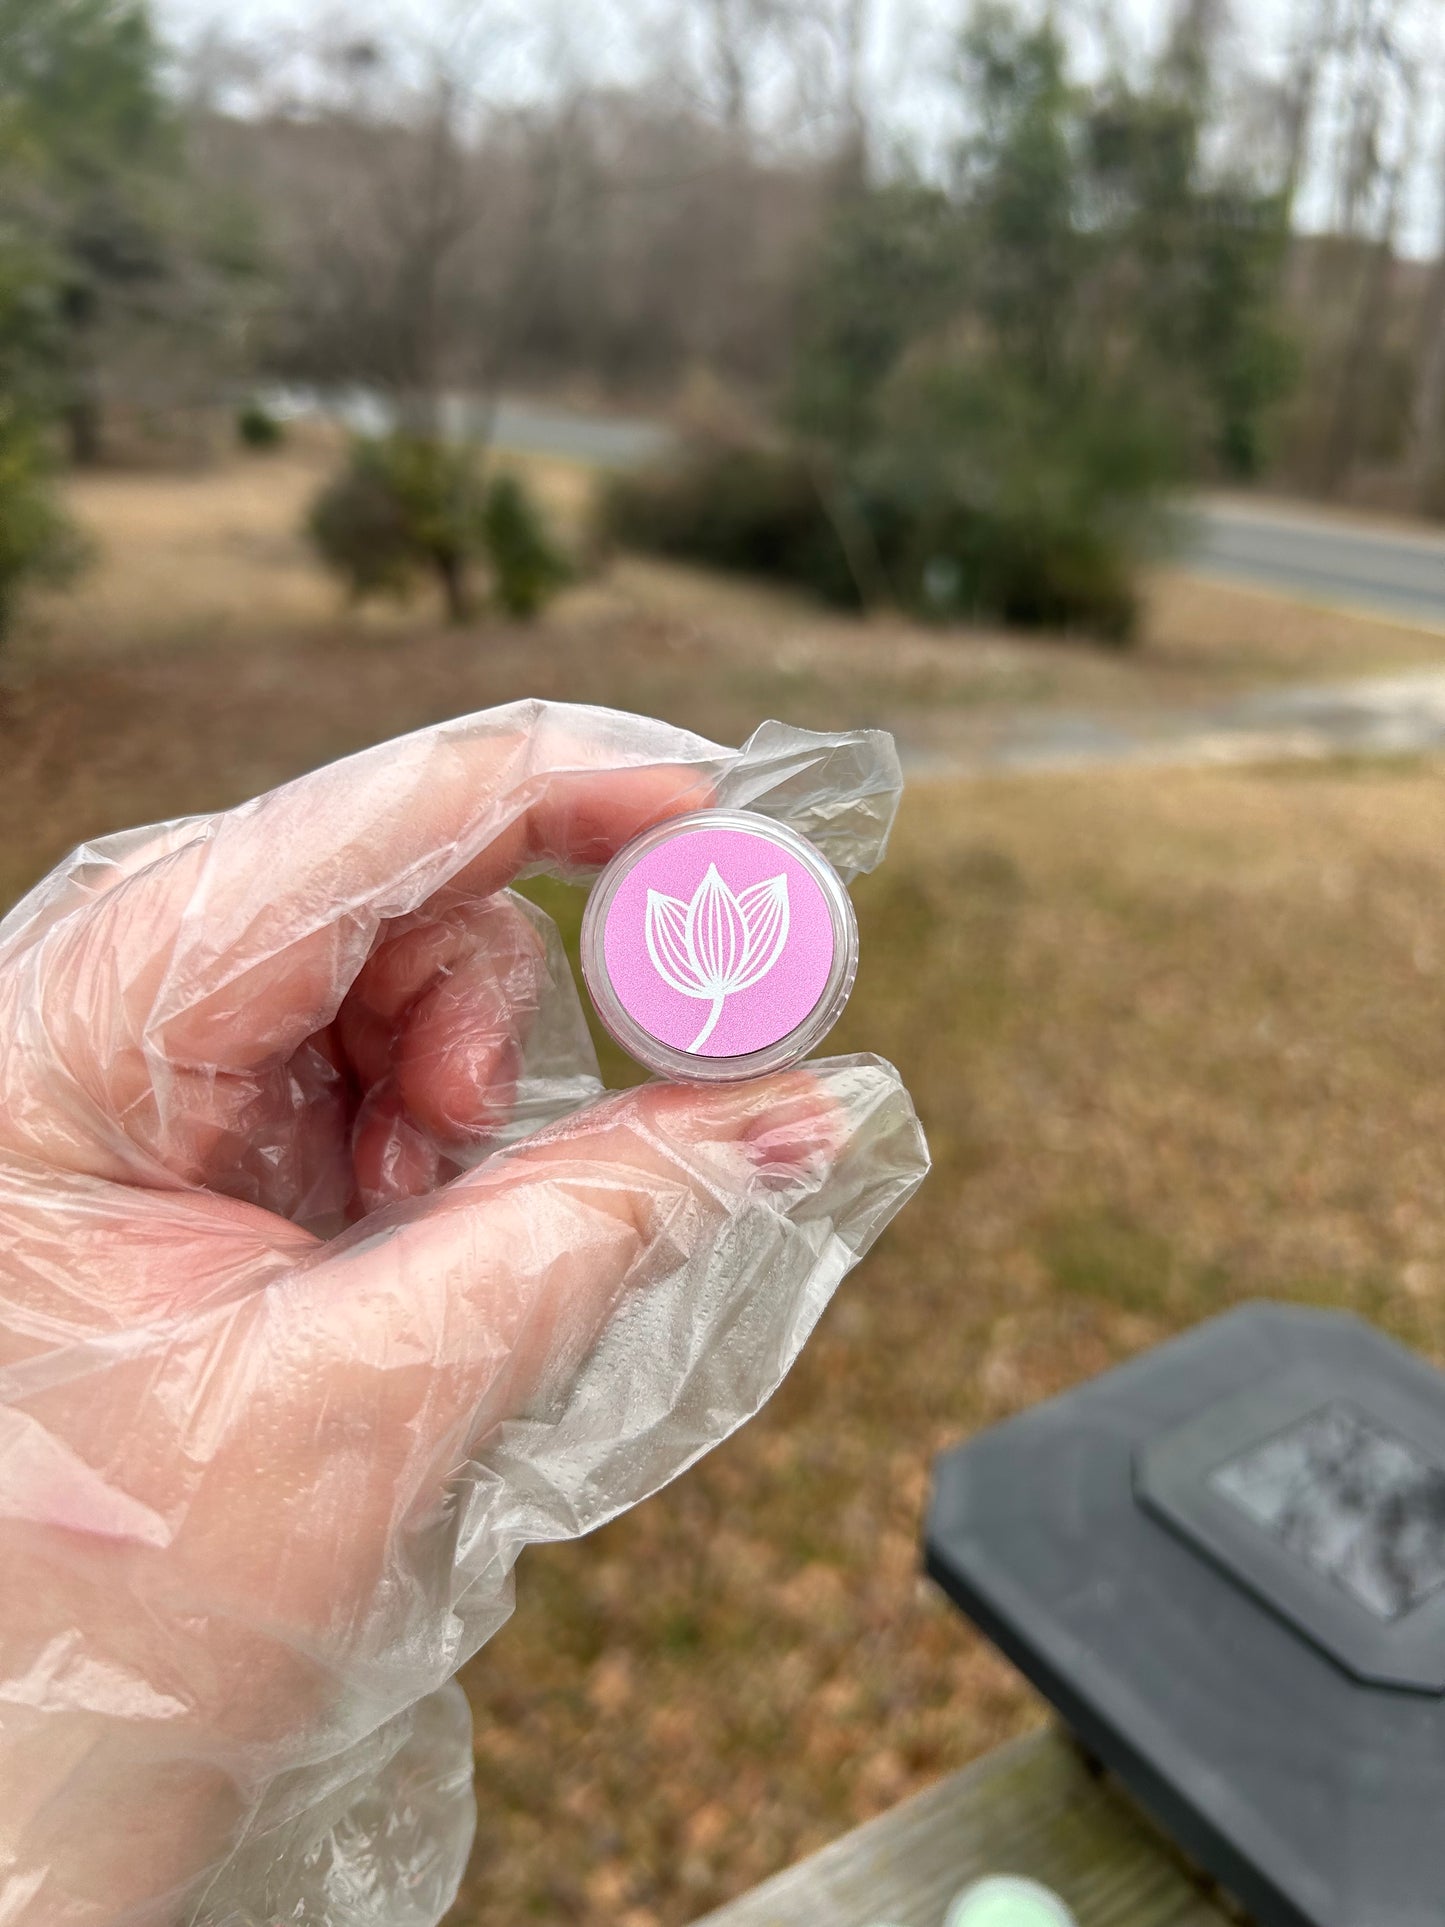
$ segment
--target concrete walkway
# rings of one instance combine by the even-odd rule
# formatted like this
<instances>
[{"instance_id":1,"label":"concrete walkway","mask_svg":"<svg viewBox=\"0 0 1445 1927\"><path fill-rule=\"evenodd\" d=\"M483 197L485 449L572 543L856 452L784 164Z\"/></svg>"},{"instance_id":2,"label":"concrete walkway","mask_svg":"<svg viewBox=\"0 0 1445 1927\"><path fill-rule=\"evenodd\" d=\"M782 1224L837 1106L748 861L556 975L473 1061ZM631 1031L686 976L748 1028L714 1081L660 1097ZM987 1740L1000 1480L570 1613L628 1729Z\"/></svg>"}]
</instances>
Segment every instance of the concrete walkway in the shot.
<instances>
[{"instance_id":1,"label":"concrete walkway","mask_svg":"<svg viewBox=\"0 0 1445 1927\"><path fill-rule=\"evenodd\" d=\"M1445 749L1445 671L1425 671L1325 686L1270 689L1204 709L1161 708L1114 714L1061 711L1009 711L978 718L968 740L944 753L900 740L900 749L910 775L936 775L1067 770L1112 766L1184 766L1346 756L1409 755Z\"/></svg>"}]
</instances>

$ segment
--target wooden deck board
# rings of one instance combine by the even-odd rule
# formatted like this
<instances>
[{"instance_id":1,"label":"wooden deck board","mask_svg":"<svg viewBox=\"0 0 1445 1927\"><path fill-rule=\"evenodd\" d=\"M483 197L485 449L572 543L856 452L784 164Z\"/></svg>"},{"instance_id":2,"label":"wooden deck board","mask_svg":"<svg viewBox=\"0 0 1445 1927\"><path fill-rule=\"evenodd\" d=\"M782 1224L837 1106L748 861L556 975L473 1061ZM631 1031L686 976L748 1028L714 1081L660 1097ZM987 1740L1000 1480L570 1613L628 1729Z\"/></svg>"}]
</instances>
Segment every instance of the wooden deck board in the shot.
<instances>
[{"instance_id":1,"label":"wooden deck board","mask_svg":"<svg viewBox=\"0 0 1445 1927\"><path fill-rule=\"evenodd\" d=\"M1044 1731L1008 1745L857 1830L698 1923L698 1927L870 1927L886 1922L901 1927L940 1927L947 1900L966 1882L990 1873L1027 1874L1050 1886L1072 1907L1080 1927L1228 1927L1228 1917L1198 1890L1149 1826L1118 1793L1088 1771L1073 1745L1057 1731Z\"/></svg>"}]
</instances>

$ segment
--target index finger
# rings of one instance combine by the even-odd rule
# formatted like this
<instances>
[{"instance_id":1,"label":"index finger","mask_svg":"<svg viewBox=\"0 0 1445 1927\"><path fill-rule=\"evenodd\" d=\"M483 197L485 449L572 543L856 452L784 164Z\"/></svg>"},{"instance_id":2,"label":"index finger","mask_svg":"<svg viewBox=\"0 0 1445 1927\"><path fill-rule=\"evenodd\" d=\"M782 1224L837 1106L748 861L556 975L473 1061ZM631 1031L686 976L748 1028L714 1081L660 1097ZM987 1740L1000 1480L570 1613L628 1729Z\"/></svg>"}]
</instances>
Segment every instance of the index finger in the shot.
<instances>
[{"instance_id":1,"label":"index finger","mask_svg":"<svg viewBox=\"0 0 1445 1927\"><path fill-rule=\"evenodd\" d=\"M139 1045L147 1062L238 1071L293 1049L330 1020L385 922L435 899L488 894L525 869L547 865L565 871L600 865L642 827L708 802L725 751L666 725L611 712L526 703L421 732L322 769L204 823L193 838L127 875L51 934L44 977L52 1014L104 1012L115 1034L97 1041L108 1055Z\"/></svg>"}]
</instances>

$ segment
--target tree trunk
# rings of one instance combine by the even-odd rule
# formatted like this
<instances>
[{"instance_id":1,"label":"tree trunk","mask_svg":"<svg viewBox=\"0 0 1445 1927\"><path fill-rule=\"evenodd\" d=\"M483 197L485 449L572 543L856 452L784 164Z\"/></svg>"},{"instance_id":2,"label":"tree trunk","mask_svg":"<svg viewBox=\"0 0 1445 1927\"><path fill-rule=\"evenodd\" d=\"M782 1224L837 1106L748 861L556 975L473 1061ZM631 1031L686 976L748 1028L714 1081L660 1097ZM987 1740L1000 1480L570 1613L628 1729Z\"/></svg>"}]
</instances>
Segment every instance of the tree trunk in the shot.
<instances>
[{"instance_id":1,"label":"tree trunk","mask_svg":"<svg viewBox=\"0 0 1445 1927\"><path fill-rule=\"evenodd\" d=\"M465 562L461 557L451 554L440 554L435 557L435 564L444 600L448 622L455 626L462 626L469 622L472 613L470 598L467 591L467 575Z\"/></svg>"},{"instance_id":2,"label":"tree trunk","mask_svg":"<svg viewBox=\"0 0 1445 1927\"><path fill-rule=\"evenodd\" d=\"M1360 0L1352 28L1365 65L1356 91L1346 152L1339 226L1344 236L1361 235L1369 227L1368 212L1378 190L1383 186L1384 210L1373 239L1366 242L1361 282L1342 356L1324 454L1323 481L1332 492L1346 480L1357 459L1364 411L1376 379L1389 311L1389 291L1407 186L1413 174L1419 131L1416 112L1419 75L1398 63L1396 52L1388 49L1383 60L1375 58L1370 35L1376 23L1375 0ZM1402 146L1388 166L1380 153L1386 124L1386 97L1391 67L1404 90Z\"/></svg>"},{"instance_id":3,"label":"tree trunk","mask_svg":"<svg viewBox=\"0 0 1445 1927\"><path fill-rule=\"evenodd\" d=\"M710 0L712 55L721 97L720 111L731 145L738 154L747 154L751 146L751 98L745 51L752 22L745 18L740 20L733 0Z\"/></svg>"},{"instance_id":4,"label":"tree trunk","mask_svg":"<svg viewBox=\"0 0 1445 1927\"><path fill-rule=\"evenodd\" d=\"M1445 510L1445 228L1443 228L1423 303L1412 411L1410 459L1419 505L1432 514ZM1445 141L1441 143L1439 182L1445 187Z\"/></svg>"},{"instance_id":5,"label":"tree trunk","mask_svg":"<svg viewBox=\"0 0 1445 1927\"><path fill-rule=\"evenodd\" d=\"M1347 481L1357 459L1362 421L1375 379L1388 317L1390 283L1395 265L1403 186L1408 171L1403 160L1393 173L1382 234L1368 246L1360 291L1342 358L1324 454L1323 478L1327 491L1334 492Z\"/></svg>"},{"instance_id":6,"label":"tree trunk","mask_svg":"<svg viewBox=\"0 0 1445 1927\"><path fill-rule=\"evenodd\" d=\"M63 413L71 461L77 467L95 466L100 462L103 451L103 431L102 410L93 396L81 394L70 401Z\"/></svg>"},{"instance_id":7,"label":"tree trunk","mask_svg":"<svg viewBox=\"0 0 1445 1927\"><path fill-rule=\"evenodd\" d=\"M1201 104L1207 99L1212 87L1219 39L1227 24L1227 0L1182 0L1173 19L1164 66L1186 97Z\"/></svg>"},{"instance_id":8,"label":"tree trunk","mask_svg":"<svg viewBox=\"0 0 1445 1927\"><path fill-rule=\"evenodd\" d=\"M871 162L870 133L865 96L865 63L870 22L870 0L844 0L839 27L843 130L837 169L838 186L845 196L862 192L868 183Z\"/></svg>"},{"instance_id":9,"label":"tree trunk","mask_svg":"<svg viewBox=\"0 0 1445 1927\"><path fill-rule=\"evenodd\" d=\"M1301 8L1302 20L1299 26L1285 96L1285 164L1282 195L1287 220L1292 217L1305 171L1317 104L1323 62L1335 39L1337 0L1314 0Z\"/></svg>"}]
</instances>

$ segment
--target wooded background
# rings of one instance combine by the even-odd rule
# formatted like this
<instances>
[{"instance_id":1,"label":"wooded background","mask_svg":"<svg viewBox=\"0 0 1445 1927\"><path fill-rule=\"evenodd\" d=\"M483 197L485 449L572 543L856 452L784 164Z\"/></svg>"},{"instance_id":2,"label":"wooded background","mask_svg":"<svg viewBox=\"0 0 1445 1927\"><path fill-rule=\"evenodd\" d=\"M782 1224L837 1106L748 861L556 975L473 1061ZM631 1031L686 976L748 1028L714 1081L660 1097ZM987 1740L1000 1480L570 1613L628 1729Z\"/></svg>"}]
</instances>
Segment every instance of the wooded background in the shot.
<instances>
[{"instance_id":1,"label":"wooded background","mask_svg":"<svg viewBox=\"0 0 1445 1927\"><path fill-rule=\"evenodd\" d=\"M189 412L266 379L387 390L422 422L445 390L488 395L504 384L660 403L769 408L787 384L816 313L820 260L877 196L895 248L873 302L906 308L929 293L898 256L897 196L968 200L972 149L988 135L988 79L959 49L980 14L877 17L877 0L681 0L637 18L627 59L590 55L588 22L477 0L377 36L319 20L249 38L223 17L179 47L164 45L141 0L0 0L0 393L48 393L64 410L75 456L94 460L130 416L174 435ZM1232 253L1193 347L1239 331L1238 302L1258 310L1229 378L1259 422L1198 456L1201 471L1439 511L1445 438L1445 262L1406 255L1445 198L1445 140L1438 122L1440 8L1380 0L1298 0L1284 44L1257 50L1248 12L1220 0L1182 0L1149 48L1104 6L1059 38L1072 98L1067 132L1116 143L1078 220L1106 228L1132 198L1130 260L1114 276L1121 313L1180 252L1170 221L1214 219ZM1038 26L1026 8L992 7L992 35ZM1304 203L1324 232L1294 231Z\"/></svg>"}]
</instances>

